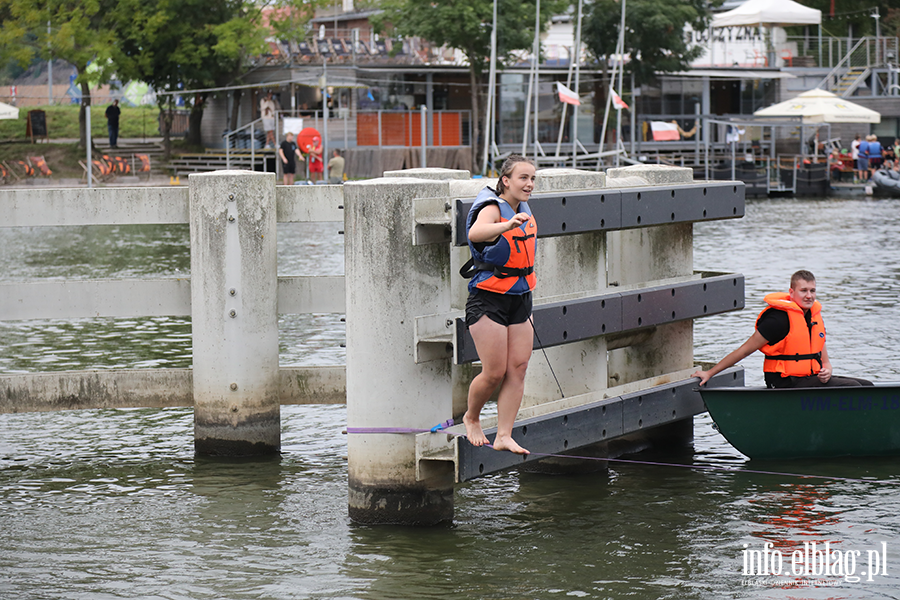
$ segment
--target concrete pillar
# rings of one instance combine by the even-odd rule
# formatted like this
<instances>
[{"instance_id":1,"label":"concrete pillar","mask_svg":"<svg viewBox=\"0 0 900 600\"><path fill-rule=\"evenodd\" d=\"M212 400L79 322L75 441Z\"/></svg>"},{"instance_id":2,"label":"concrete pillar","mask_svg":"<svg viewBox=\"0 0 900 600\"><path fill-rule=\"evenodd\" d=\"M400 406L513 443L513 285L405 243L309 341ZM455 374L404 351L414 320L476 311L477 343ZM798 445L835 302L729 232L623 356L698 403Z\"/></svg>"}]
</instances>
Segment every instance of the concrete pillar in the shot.
<instances>
[{"instance_id":1,"label":"concrete pillar","mask_svg":"<svg viewBox=\"0 0 900 600\"><path fill-rule=\"evenodd\" d=\"M430 428L452 416L450 358L417 364L415 360L415 318L450 311L450 259L447 244L413 245L414 219L413 200L417 198L449 197L449 182L406 178L385 178L345 184L345 247L347 403L348 427ZM440 462L425 481L416 481L415 440L413 435L353 434L348 437L349 515L354 522L427 525L452 521L454 478L451 462Z\"/></svg>"},{"instance_id":2,"label":"concrete pillar","mask_svg":"<svg viewBox=\"0 0 900 600\"><path fill-rule=\"evenodd\" d=\"M195 449L198 454L239 456L274 454L280 451L280 424L277 311L275 174L243 171L219 171L214 173L190 175L191 296L192 316Z\"/></svg>"},{"instance_id":3,"label":"concrete pillar","mask_svg":"<svg viewBox=\"0 0 900 600\"><path fill-rule=\"evenodd\" d=\"M693 270L692 223L681 223L609 233L609 278L619 286L633 286L671 278L692 276ZM683 321L657 327L650 336L636 344L610 351L608 367L611 387L692 367L693 360L692 321ZM656 165L637 165L629 167L609 170L607 184L610 188L623 188L636 186L685 184L693 181L691 168Z\"/></svg>"},{"instance_id":4,"label":"concrete pillar","mask_svg":"<svg viewBox=\"0 0 900 600\"><path fill-rule=\"evenodd\" d=\"M607 288L606 257L606 234L601 231L575 235L542 238L537 242L536 263L537 286L534 293L535 304L564 298L602 293ZM570 343L534 352L529 363L522 408L561 399L560 388L567 397L607 388L606 339L601 337L579 342ZM606 178L604 173L564 168L537 170L535 194L543 193L598 189L604 187Z\"/></svg>"}]
</instances>

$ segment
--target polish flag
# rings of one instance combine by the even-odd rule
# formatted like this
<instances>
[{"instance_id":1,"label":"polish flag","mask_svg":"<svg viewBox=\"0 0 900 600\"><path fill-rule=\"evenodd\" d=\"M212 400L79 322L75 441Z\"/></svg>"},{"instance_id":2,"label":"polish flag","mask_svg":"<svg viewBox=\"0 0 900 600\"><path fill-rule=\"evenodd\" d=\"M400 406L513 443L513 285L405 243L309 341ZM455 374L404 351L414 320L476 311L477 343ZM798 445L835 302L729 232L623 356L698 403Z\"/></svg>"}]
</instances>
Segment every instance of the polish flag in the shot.
<instances>
[{"instance_id":1,"label":"polish flag","mask_svg":"<svg viewBox=\"0 0 900 600\"><path fill-rule=\"evenodd\" d=\"M580 100L577 94L573 91L564 85L560 82L557 82L557 88L559 96L560 101L570 104L575 105L581 105Z\"/></svg>"},{"instance_id":2,"label":"polish flag","mask_svg":"<svg viewBox=\"0 0 900 600\"><path fill-rule=\"evenodd\" d=\"M625 109L629 109L629 107L615 91L611 85L610 90L612 101L613 107L618 110Z\"/></svg>"},{"instance_id":3,"label":"polish flag","mask_svg":"<svg viewBox=\"0 0 900 600\"><path fill-rule=\"evenodd\" d=\"M677 141L681 139L676 124L672 123L656 121L651 121L652 136L654 141Z\"/></svg>"}]
</instances>

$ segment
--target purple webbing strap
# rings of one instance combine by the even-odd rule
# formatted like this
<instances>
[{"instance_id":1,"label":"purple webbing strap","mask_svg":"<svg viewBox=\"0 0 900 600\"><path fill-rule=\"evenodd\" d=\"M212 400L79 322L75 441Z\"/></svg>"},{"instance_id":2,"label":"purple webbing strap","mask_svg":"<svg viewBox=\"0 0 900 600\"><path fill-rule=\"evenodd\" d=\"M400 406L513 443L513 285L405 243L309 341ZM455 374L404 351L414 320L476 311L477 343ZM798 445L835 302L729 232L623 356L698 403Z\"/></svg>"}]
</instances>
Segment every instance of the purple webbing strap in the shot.
<instances>
[{"instance_id":1,"label":"purple webbing strap","mask_svg":"<svg viewBox=\"0 0 900 600\"><path fill-rule=\"evenodd\" d=\"M429 429L407 428L385 427L346 427L346 433L351 434L401 434L430 433L435 433L454 425L452 418Z\"/></svg>"}]
</instances>

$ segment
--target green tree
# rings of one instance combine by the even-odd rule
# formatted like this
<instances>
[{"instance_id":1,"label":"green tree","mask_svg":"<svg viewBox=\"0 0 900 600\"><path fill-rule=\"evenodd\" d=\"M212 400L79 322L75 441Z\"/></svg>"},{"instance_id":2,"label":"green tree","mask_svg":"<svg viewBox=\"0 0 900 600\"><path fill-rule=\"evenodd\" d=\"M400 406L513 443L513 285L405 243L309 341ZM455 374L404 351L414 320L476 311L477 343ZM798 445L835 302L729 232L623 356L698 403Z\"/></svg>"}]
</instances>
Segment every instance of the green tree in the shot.
<instances>
[{"instance_id":1,"label":"green tree","mask_svg":"<svg viewBox=\"0 0 900 600\"><path fill-rule=\"evenodd\" d=\"M491 28L493 17L493 4L485 0L385 0L381 5L384 12L372 19L373 28L392 35L420 37L438 46L448 46L461 50L468 61L473 119L473 164L477 164L477 140L481 139L482 119L479 97L479 84L485 71L489 70ZM509 62L512 51L532 48L534 36L535 5L533 1L498 0L498 30L497 43L498 69ZM556 0L546 0L541 3L541 28L545 27L551 16L557 13L569 3ZM489 115L484 115L485 124Z\"/></svg>"},{"instance_id":2,"label":"green tree","mask_svg":"<svg viewBox=\"0 0 900 600\"><path fill-rule=\"evenodd\" d=\"M706 30L710 15L708 0L624 0L625 4L625 21L624 50L629 59L624 68L629 77L633 74L637 85L653 83L658 72L670 72L688 69L691 62L702 54L704 48L690 45L690 39L685 33L685 26L689 24L694 31ZM621 2L617 0L595 0L587 9L583 29L584 43L601 65L602 76L600 84L595 87L595 120L602 119L609 89L608 66L616 51L621 23ZM641 107L633 105L632 109L639 112ZM598 122L597 131L603 126Z\"/></svg>"},{"instance_id":3,"label":"green tree","mask_svg":"<svg viewBox=\"0 0 900 600\"><path fill-rule=\"evenodd\" d=\"M853 38L857 39L863 36L874 36L876 32L876 21L873 17L877 8L881 21L881 36L894 36L898 34L886 31L886 23L890 27L886 20L890 17L890 11L900 9L900 0L881 0L873 2L850 4L836 0L794 0L803 5L820 10L822 14L823 36L844 37L852 34ZM801 35L804 27L793 27L788 29L790 35Z\"/></svg>"},{"instance_id":4,"label":"green tree","mask_svg":"<svg viewBox=\"0 0 900 600\"><path fill-rule=\"evenodd\" d=\"M51 57L66 60L75 67L77 74L76 82L82 89L82 105L79 114L80 146L86 148L85 110L91 103L90 85L106 83L112 78L115 68L111 60L116 41L110 16L115 6L115 0L0 0L0 63L12 59L24 66L28 64L37 56L45 60Z\"/></svg>"},{"instance_id":5,"label":"green tree","mask_svg":"<svg viewBox=\"0 0 900 600\"><path fill-rule=\"evenodd\" d=\"M266 36L279 31L285 38L293 31L306 32L303 25L314 13L310 0L273 0L266 2L243 0L120 0L116 20L120 39L115 56L117 64L129 78L145 81L157 91L157 101L162 119L165 156L171 153L170 132L178 90L202 90L187 95L185 101L190 108L188 143L200 145L200 127L209 89L238 85L250 58L266 51ZM235 107L239 106L241 90L235 89Z\"/></svg>"},{"instance_id":6,"label":"green tree","mask_svg":"<svg viewBox=\"0 0 900 600\"><path fill-rule=\"evenodd\" d=\"M179 90L204 89L216 86L240 69L244 49L258 51L262 46L262 33L253 27L245 12L246 5L240 0L210 2L203 0L120 0L116 10L117 35L119 39L114 56L122 77L147 82L157 93L157 104L160 110L165 157L171 154L171 127ZM194 142L199 143L199 127L208 92L186 94L185 103L191 107L191 130L194 134ZM239 36L245 37L243 44L234 40Z\"/></svg>"},{"instance_id":7,"label":"green tree","mask_svg":"<svg viewBox=\"0 0 900 600\"><path fill-rule=\"evenodd\" d=\"M634 73L637 84L654 82L657 72L669 72L687 69L692 61L702 54L704 48L697 46L691 47L689 39L685 34L685 26L690 25L695 32L705 30L710 16L707 0L626 0L625 30L625 53L631 57L625 68L627 73ZM597 0L588 6L583 28L583 39L588 49L605 65L615 52L619 36L621 17L621 3L616 0Z\"/></svg>"}]
</instances>

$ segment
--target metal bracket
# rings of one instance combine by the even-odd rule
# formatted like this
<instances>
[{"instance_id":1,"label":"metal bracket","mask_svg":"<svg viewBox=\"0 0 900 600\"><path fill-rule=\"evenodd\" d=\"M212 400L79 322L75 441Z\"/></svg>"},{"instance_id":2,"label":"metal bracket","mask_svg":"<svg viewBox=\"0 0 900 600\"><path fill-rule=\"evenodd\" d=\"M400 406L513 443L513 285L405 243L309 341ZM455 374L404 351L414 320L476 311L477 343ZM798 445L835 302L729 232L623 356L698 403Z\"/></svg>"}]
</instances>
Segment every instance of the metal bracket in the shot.
<instances>
[{"instance_id":1,"label":"metal bracket","mask_svg":"<svg viewBox=\"0 0 900 600\"><path fill-rule=\"evenodd\" d=\"M429 315L415 318L414 326L415 336L415 360L417 364L435 360L452 358L456 341L457 329L456 323L463 320L458 311L453 313Z\"/></svg>"},{"instance_id":2,"label":"metal bracket","mask_svg":"<svg viewBox=\"0 0 900 600\"><path fill-rule=\"evenodd\" d=\"M456 436L447 434L434 433L416 435L416 481L423 481L430 478L434 469L430 468L440 462L444 463L449 462L453 463L453 473L458 472L458 457Z\"/></svg>"},{"instance_id":3,"label":"metal bracket","mask_svg":"<svg viewBox=\"0 0 900 600\"><path fill-rule=\"evenodd\" d=\"M448 197L439 197L437 198L417 198L413 200L414 227L412 244L415 246L449 242L451 238L451 212L452 206Z\"/></svg>"}]
</instances>

